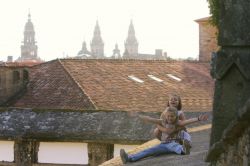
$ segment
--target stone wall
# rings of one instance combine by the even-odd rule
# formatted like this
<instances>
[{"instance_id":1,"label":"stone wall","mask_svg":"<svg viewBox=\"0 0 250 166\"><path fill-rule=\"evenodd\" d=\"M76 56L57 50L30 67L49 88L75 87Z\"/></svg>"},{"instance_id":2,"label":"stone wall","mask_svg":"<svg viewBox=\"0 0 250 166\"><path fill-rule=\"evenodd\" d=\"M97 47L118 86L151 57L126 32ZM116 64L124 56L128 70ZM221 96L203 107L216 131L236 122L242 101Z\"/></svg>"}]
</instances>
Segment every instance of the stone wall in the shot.
<instances>
[{"instance_id":1,"label":"stone wall","mask_svg":"<svg viewBox=\"0 0 250 166\"><path fill-rule=\"evenodd\" d=\"M236 165L243 166L249 166L250 164L250 127L248 127L243 134L242 137L239 138L238 141L231 145L228 145L225 150L225 152L221 154L216 163L211 165L224 166L231 166L229 165L236 166Z\"/></svg>"},{"instance_id":2,"label":"stone wall","mask_svg":"<svg viewBox=\"0 0 250 166\"><path fill-rule=\"evenodd\" d=\"M217 37L217 31L218 31L216 27L211 25L210 21L210 17L206 18L205 18L197 20L196 21L199 25L199 61L206 62L210 61L211 59L211 53L216 51L218 50Z\"/></svg>"},{"instance_id":3,"label":"stone wall","mask_svg":"<svg viewBox=\"0 0 250 166\"><path fill-rule=\"evenodd\" d=\"M0 110L0 139L13 139L21 137L22 138L43 141L68 141L79 142L77 141L108 143L133 144L145 142L152 138L152 135L148 134L153 130L155 126L151 124L146 124L136 116L131 116L130 113L122 111L80 110L60 110L44 109L12 108L4 108ZM155 117L159 117L161 113L144 113L144 114Z\"/></svg>"},{"instance_id":4,"label":"stone wall","mask_svg":"<svg viewBox=\"0 0 250 166\"><path fill-rule=\"evenodd\" d=\"M10 67L0 66L0 105L1 105L8 101L9 98L16 96L16 94L20 92L25 89L25 87L28 82L29 76L28 69L21 67Z\"/></svg>"},{"instance_id":5,"label":"stone wall","mask_svg":"<svg viewBox=\"0 0 250 166\"><path fill-rule=\"evenodd\" d=\"M249 99L244 108L243 108L238 111L238 115L235 117L224 131L222 136L220 140L214 144L213 145L210 149L208 153L206 161L210 162L212 166L233 166L237 165L244 166L249 166L250 164L250 120L249 122L250 116L250 101Z\"/></svg>"}]
</instances>

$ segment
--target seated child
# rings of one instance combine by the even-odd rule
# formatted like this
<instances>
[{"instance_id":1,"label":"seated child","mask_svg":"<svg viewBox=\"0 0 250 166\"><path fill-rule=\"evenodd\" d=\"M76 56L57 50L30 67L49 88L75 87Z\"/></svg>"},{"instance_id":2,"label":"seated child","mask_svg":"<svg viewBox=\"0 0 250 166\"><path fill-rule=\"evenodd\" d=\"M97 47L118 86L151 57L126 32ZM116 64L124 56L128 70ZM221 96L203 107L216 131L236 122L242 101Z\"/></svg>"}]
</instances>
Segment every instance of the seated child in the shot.
<instances>
[{"instance_id":1,"label":"seated child","mask_svg":"<svg viewBox=\"0 0 250 166\"><path fill-rule=\"evenodd\" d=\"M156 123L158 128L162 133L161 139L161 143L160 144L150 148L144 150L140 152L135 154L129 155L122 149L120 151L120 156L124 164L128 162L134 162L146 157L158 155L163 154L175 153L178 154L189 154L189 148L188 150L185 141L183 145L182 146L179 142L178 134L176 132L176 128L181 128L189 124L201 121L206 120L208 119L208 115L201 115L196 118L187 119L182 121L178 120L178 116L177 109L174 107L169 107L166 109L165 118L166 120L152 118L145 116L139 116L144 120L148 120L153 123Z\"/></svg>"},{"instance_id":2,"label":"seated child","mask_svg":"<svg viewBox=\"0 0 250 166\"><path fill-rule=\"evenodd\" d=\"M177 108L178 115L178 119L180 120L184 120L186 119L184 113L184 111L182 109L182 102L180 96L176 94L172 94L170 95L169 96L169 100L167 102L167 106L169 107L173 107ZM178 131L182 131L180 133L183 138L189 145L191 148L191 137L189 133L187 131L185 127L181 128L179 128ZM162 133L157 127L154 131L154 133L155 137L159 139L160 141L161 139L161 135ZM160 117L160 119L165 119L165 115L164 115L166 111L163 111Z\"/></svg>"}]
</instances>

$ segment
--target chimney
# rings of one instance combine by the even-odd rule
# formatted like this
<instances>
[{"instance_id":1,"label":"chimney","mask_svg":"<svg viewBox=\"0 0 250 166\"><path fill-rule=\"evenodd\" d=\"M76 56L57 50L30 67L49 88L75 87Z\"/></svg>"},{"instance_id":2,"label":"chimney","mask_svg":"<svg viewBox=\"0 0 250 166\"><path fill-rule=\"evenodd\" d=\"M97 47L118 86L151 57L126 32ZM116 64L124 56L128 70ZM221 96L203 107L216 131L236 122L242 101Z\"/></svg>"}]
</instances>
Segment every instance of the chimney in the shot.
<instances>
[{"instance_id":1,"label":"chimney","mask_svg":"<svg viewBox=\"0 0 250 166\"><path fill-rule=\"evenodd\" d=\"M8 56L7 58L7 62L13 62L13 56Z\"/></svg>"}]
</instances>

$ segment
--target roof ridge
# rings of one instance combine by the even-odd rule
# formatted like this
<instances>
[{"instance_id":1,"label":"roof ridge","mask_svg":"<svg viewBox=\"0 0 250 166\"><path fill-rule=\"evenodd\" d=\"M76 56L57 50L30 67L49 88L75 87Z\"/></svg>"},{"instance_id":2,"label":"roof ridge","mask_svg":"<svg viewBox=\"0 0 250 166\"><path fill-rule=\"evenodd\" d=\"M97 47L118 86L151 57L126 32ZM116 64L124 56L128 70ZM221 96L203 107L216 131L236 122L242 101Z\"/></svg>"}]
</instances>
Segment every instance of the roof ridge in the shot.
<instances>
[{"instance_id":1,"label":"roof ridge","mask_svg":"<svg viewBox=\"0 0 250 166\"><path fill-rule=\"evenodd\" d=\"M63 64L60 59L57 59L58 61L65 71L73 81L74 82L75 82L78 87L78 89L79 87L81 91L85 96L86 94L86 96L91 103L95 109L99 109L98 108L94 103L93 101L89 96L84 90L78 82L74 79L70 73Z\"/></svg>"},{"instance_id":2,"label":"roof ridge","mask_svg":"<svg viewBox=\"0 0 250 166\"><path fill-rule=\"evenodd\" d=\"M184 63L182 62L187 63L205 63L207 62L196 61L180 60L160 60L154 59L150 60L140 59L103 59L105 58L101 59L86 59L70 58L64 58L59 60L65 61L64 60L68 61L66 60L79 61L91 61L108 62L120 62L118 61L123 62L144 62L149 63L154 62L171 63Z\"/></svg>"},{"instance_id":3,"label":"roof ridge","mask_svg":"<svg viewBox=\"0 0 250 166\"><path fill-rule=\"evenodd\" d=\"M43 62L30 67L30 68L34 68L40 66L50 63L56 62L58 59L54 59L52 60Z\"/></svg>"}]
</instances>

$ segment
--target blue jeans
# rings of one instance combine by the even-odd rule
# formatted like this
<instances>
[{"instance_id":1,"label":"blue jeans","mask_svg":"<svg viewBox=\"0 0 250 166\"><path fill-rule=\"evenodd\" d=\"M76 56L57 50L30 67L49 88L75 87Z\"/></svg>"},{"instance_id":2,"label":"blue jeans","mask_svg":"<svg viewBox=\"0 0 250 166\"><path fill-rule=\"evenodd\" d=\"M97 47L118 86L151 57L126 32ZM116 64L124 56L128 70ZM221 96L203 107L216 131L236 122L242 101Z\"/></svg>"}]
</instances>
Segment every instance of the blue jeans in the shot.
<instances>
[{"instance_id":1,"label":"blue jeans","mask_svg":"<svg viewBox=\"0 0 250 166\"><path fill-rule=\"evenodd\" d=\"M180 133L180 138L188 141L191 142L191 135L185 131L183 129Z\"/></svg>"},{"instance_id":2,"label":"blue jeans","mask_svg":"<svg viewBox=\"0 0 250 166\"><path fill-rule=\"evenodd\" d=\"M138 153L130 155L128 155L129 160L132 161L136 161L146 157L158 155L163 154L168 154L172 153L181 154L183 151L183 146L178 143L174 141L167 143L162 143L153 147L146 149Z\"/></svg>"}]
</instances>

